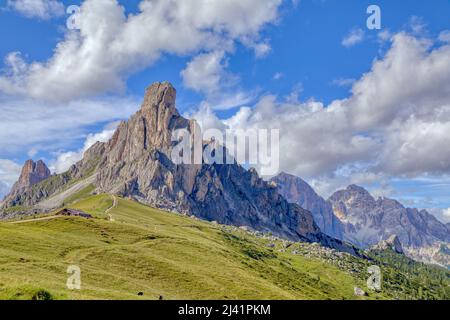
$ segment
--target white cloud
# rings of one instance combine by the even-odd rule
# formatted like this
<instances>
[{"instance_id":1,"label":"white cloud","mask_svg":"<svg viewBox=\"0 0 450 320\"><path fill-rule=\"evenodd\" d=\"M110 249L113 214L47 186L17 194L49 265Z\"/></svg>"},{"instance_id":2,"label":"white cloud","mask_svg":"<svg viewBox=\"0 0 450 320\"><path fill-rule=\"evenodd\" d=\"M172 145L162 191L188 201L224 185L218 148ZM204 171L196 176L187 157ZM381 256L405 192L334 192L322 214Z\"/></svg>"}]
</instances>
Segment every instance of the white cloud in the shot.
<instances>
[{"instance_id":1,"label":"white cloud","mask_svg":"<svg viewBox=\"0 0 450 320\"><path fill-rule=\"evenodd\" d=\"M21 166L13 161L5 159L0 159L0 202L3 198L9 191L12 186L18 178L20 174L21 170Z\"/></svg>"},{"instance_id":2,"label":"white cloud","mask_svg":"<svg viewBox=\"0 0 450 320\"><path fill-rule=\"evenodd\" d=\"M273 79L275 80L279 80L283 78L284 74L280 72L278 72L274 74Z\"/></svg>"},{"instance_id":3,"label":"white cloud","mask_svg":"<svg viewBox=\"0 0 450 320\"><path fill-rule=\"evenodd\" d=\"M282 170L299 175L307 179L315 178L317 185L322 185L323 192L348 183L379 183L393 177L418 177L428 175L450 174L450 149L443 147L450 145L450 75L450 45L435 46L433 41L414 37L405 33L393 35L391 47L383 58L374 62L371 70L354 83L351 95L347 99L337 100L326 106L314 100L302 102L292 97L283 102L275 96L266 95L252 108L242 108L232 117L222 122L232 129L239 128L250 129L255 128L280 129L281 163Z\"/></svg>"},{"instance_id":4,"label":"white cloud","mask_svg":"<svg viewBox=\"0 0 450 320\"><path fill-rule=\"evenodd\" d=\"M334 79L332 82L333 85L340 87L351 87L356 81L355 79L351 78L337 78L339 79Z\"/></svg>"},{"instance_id":5,"label":"white cloud","mask_svg":"<svg viewBox=\"0 0 450 320\"><path fill-rule=\"evenodd\" d=\"M36 148L32 147L27 153L27 155L31 158L35 157L39 152L40 151Z\"/></svg>"},{"instance_id":6,"label":"white cloud","mask_svg":"<svg viewBox=\"0 0 450 320\"><path fill-rule=\"evenodd\" d=\"M205 95L206 99L203 104L211 105L212 109L223 110L241 106L253 100L253 93L238 88L239 78L235 75L226 71L228 64L225 51L212 51L214 52L204 53L197 56L191 61L187 65L185 69L180 72L185 86Z\"/></svg>"},{"instance_id":7,"label":"white cloud","mask_svg":"<svg viewBox=\"0 0 450 320\"><path fill-rule=\"evenodd\" d=\"M423 34L426 30L427 26L423 19L424 18L422 18L418 16L412 16L410 19L409 23L409 27L414 35L419 36Z\"/></svg>"},{"instance_id":8,"label":"white cloud","mask_svg":"<svg viewBox=\"0 0 450 320\"><path fill-rule=\"evenodd\" d=\"M365 34L364 30L360 29L353 29L347 36L346 35L342 41L342 45L346 47L351 47L363 41Z\"/></svg>"},{"instance_id":9,"label":"white cloud","mask_svg":"<svg viewBox=\"0 0 450 320\"><path fill-rule=\"evenodd\" d=\"M141 1L139 5L140 12L126 16L124 8L115 0L87 0L82 3L81 11L78 15L79 31L67 31L65 39L58 44L53 55L48 61L27 63L18 54L14 55L9 71L0 76L0 90L7 94L25 96L56 101L65 101L75 98L124 89L124 81L132 73L150 66L164 54L187 55L195 55L200 51L212 52L220 50L231 52L236 41L249 44L259 43L259 32L266 24L275 22L278 16L278 8L283 0L233 0L225 1L193 0L189 1L167 0Z\"/></svg>"},{"instance_id":10,"label":"white cloud","mask_svg":"<svg viewBox=\"0 0 450 320\"><path fill-rule=\"evenodd\" d=\"M237 80L225 71L227 64L224 51L215 51L209 53L201 54L194 58L181 73L185 87L187 87L204 93L208 96L217 95L221 90L222 86L227 87L233 84ZM222 83L223 79L227 83Z\"/></svg>"},{"instance_id":11,"label":"white cloud","mask_svg":"<svg viewBox=\"0 0 450 320\"><path fill-rule=\"evenodd\" d=\"M10 160L4 159L0 159L0 181L4 182L6 185L11 186L17 179L20 174L21 169L20 165Z\"/></svg>"},{"instance_id":12,"label":"white cloud","mask_svg":"<svg viewBox=\"0 0 450 320\"><path fill-rule=\"evenodd\" d=\"M450 223L450 208L444 209L439 208L436 208L432 209L427 209L427 211L433 215L439 220L444 223Z\"/></svg>"},{"instance_id":13,"label":"white cloud","mask_svg":"<svg viewBox=\"0 0 450 320\"><path fill-rule=\"evenodd\" d=\"M139 99L112 97L110 98L72 101L66 104L50 105L35 100L25 99L0 99L0 146L0 157L12 157L20 151L37 149L41 152L54 152L78 143L79 140L85 138L86 134L92 131L92 126L127 118L139 108Z\"/></svg>"},{"instance_id":14,"label":"white cloud","mask_svg":"<svg viewBox=\"0 0 450 320\"><path fill-rule=\"evenodd\" d=\"M271 46L270 45L267 41L259 43L258 43L254 45L255 56L258 58L262 58L268 55L272 50Z\"/></svg>"},{"instance_id":15,"label":"white cloud","mask_svg":"<svg viewBox=\"0 0 450 320\"><path fill-rule=\"evenodd\" d=\"M446 219L446 222L450 222L450 208L445 209L443 211L443 215Z\"/></svg>"},{"instance_id":16,"label":"white cloud","mask_svg":"<svg viewBox=\"0 0 450 320\"><path fill-rule=\"evenodd\" d=\"M16 11L22 15L26 17L33 18L37 18L43 20L47 20L52 18L61 16L65 14L64 5L62 2L55 0L8 0L7 4L8 8Z\"/></svg>"},{"instance_id":17,"label":"white cloud","mask_svg":"<svg viewBox=\"0 0 450 320\"><path fill-rule=\"evenodd\" d=\"M10 187L9 187L4 183L0 181L0 205L3 199L8 193L10 189Z\"/></svg>"},{"instance_id":18,"label":"white cloud","mask_svg":"<svg viewBox=\"0 0 450 320\"><path fill-rule=\"evenodd\" d=\"M94 134L89 134L86 139L84 143L83 148L78 151L74 152L73 151L69 152L60 153L57 157L55 161L50 165L50 168L53 172L60 173L67 171L71 166L82 159L85 151L86 151L93 145L97 142L107 142L113 135L117 127L118 122L107 125L102 132Z\"/></svg>"},{"instance_id":19,"label":"white cloud","mask_svg":"<svg viewBox=\"0 0 450 320\"><path fill-rule=\"evenodd\" d=\"M439 40L442 42L446 43L450 43L450 30L444 30L446 31L442 31L439 35Z\"/></svg>"},{"instance_id":20,"label":"white cloud","mask_svg":"<svg viewBox=\"0 0 450 320\"><path fill-rule=\"evenodd\" d=\"M384 29L378 33L378 40L380 43L384 43L391 40L391 39L393 35L389 30L390 29Z\"/></svg>"}]
</instances>

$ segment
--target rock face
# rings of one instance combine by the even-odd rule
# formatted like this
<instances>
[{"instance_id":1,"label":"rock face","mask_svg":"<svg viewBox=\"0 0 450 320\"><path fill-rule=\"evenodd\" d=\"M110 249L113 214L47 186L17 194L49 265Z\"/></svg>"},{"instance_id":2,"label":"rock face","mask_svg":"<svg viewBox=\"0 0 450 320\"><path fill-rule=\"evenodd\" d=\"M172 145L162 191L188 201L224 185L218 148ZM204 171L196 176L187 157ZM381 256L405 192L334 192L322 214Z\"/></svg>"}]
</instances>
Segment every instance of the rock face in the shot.
<instances>
[{"instance_id":1,"label":"rock face","mask_svg":"<svg viewBox=\"0 0 450 320\"><path fill-rule=\"evenodd\" d=\"M376 200L364 189L355 185L351 185L345 190L338 191L330 197L329 201L332 205L335 214L341 221L344 225L344 239L356 244L361 247L366 248L377 244L380 240L387 239L393 235L396 235L404 247L415 248L419 248L431 246L438 242L450 242L450 235L446 226L425 210L420 211L416 209L406 208L397 201L386 198L380 198Z\"/></svg>"},{"instance_id":2,"label":"rock face","mask_svg":"<svg viewBox=\"0 0 450 320\"><path fill-rule=\"evenodd\" d=\"M379 243L371 248L371 250L377 250L381 251L388 250L394 251L396 253L400 254L404 254L403 248L401 243L399 239L396 235L392 235L389 239L380 241Z\"/></svg>"},{"instance_id":3,"label":"rock face","mask_svg":"<svg viewBox=\"0 0 450 320\"><path fill-rule=\"evenodd\" d=\"M281 173L270 180L275 183L280 193L290 202L298 204L304 209L310 211L313 215L314 220L321 230L328 235L338 239L343 239L343 227L341 222L334 214L331 204L318 195L310 185L300 178L295 176L284 173Z\"/></svg>"},{"instance_id":4,"label":"rock face","mask_svg":"<svg viewBox=\"0 0 450 320\"><path fill-rule=\"evenodd\" d=\"M184 119L175 108L176 90L168 83L155 83L147 89L141 109L126 122L122 122L109 142L104 144L98 144L97 149L105 148L98 167L96 184L99 191L132 198L143 203L163 209L175 211L222 224L250 227L255 230L269 232L288 239L314 241L337 247L346 247L342 243L323 234L314 222L310 212L284 199L272 184L259 178L256 170L246 170L237 164L231 165L212 164L176 165L171 160L171 153L176 143L172 143L172 134L174 130L183 128L192 133L199 129L195 121Z\"/></svg>"},{"instance_id":5,"label":"rock face","mask_svg":"<svg viewBox=\"0 0 450 320\"><path fill-rule=\"evenodd\" d=\"M246 227L296 241L317 242L336 249L354 254L359 254L355 248L323 233L314 221L312 214L297 204L288 202L280 193L273 183L262 180L254 169L248 170L235 163L230 165L201 163L195 165L175 164L171 159L172 152L177 143L172 141L173 131L179 129L185 129L191 133L198 133L199 127L195 121L182 118L175 107L176 92L170 83L155 83L147 89L142 106L129 120L120 124L113 136L107 143L97 143L85 152L82 160L71 167L68 172L49 177L49 172L41 175L39 179L31 179L35 185L27 188L7 205L38 205L53 195L63 193L73 182L88 178L93 180L97 192L109 193L131 198L137 201L159 208L177 212L222 224ZM203 142L203 149L211 143Z\"/></svg>"},{"instance_id":6,"label":"rock face","mask_svg":"<svg viewBox=\"0 0 450 320\"><path fill-rule=\"evenodd\" d=\"M22 169L21 174L18 181L14 185L11 192L17 192L32 186L46 179L51 175L50 171L46 165L42 160L37 161L36 163L32 160L27 160L24 165Z\"/></svg>"},{"instance_id":7,"label":"rock face","mask_svg":"<svg viewBox=\"0 0 450 320\"><path fill-rule=\"evenodd\" d=\"M406 208L397 201L386 198L374 199L367 190L354 184L343 190L337 191L326 201L319 196L306 182L300 178L282 173L271 180L288 201L299 204L303 208L312 212L315 221L322 231L334 237L352 243L361 248L381 247L390 248L399 253L403 253L416 260L450 267L450 256L445 248L449 248L450 234L449 224L443 224L425 210Z\"/></svg>"},{"instance_id":8,"label":"rock face","mask_svg":"<svg viewBox=\"0 0 450 320\"><path fill-rule=\"evenodd\" d=\"M21 174L17 182L13 186L9 194L4 199L3 203L9 203L14 205L20 195L29 190L35 185L47 179L51 176L51 172L46 165L42 160L35 162L32 160L27 160L24 165L22 169Z\"/></svg>"}]
</instances>

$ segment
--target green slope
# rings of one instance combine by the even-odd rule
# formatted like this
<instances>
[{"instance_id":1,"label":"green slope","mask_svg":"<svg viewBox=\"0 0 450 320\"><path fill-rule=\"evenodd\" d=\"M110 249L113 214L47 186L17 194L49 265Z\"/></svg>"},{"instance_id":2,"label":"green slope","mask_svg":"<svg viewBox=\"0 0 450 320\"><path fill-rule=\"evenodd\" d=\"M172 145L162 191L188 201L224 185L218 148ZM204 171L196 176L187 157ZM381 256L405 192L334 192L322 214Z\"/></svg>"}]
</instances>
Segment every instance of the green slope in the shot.
<instances>
[{"instance_id":1,"label":"green slope","mask_svg":"<svg viewBox=\"0 0 450 320\"><path fill-rule=\"evenodd\" d=\"M238 229L221 226L150 208L129 200L119 199L114 208L112 195L96 195L79 201L70 206L91 213L96 218L90 219L70 217L61 217L44 220L35 219L15 224L0 222L0 299L37 299L41 298L66 299L157 299L161 296L165 299L354 299L354 285L367 290L365 285L367 261L347 256L335 263L310 255L313 246L298 244L292 246L300 253L293 255L290 249L280 253L282 242L275 240L275 248L268 248L269 240L257 237ZM80 266L82 286L80 290L68 290L66 286L68 275L66 271L69 265ZM369 299L396 297L390 291L363 297ZM108 221L109 214L115 221Z\"/></svg>"},{"instance_id":2,"label":"green slope","mask_svg":"<svg viewBox=\"0 0 450 320\"><path fill-rule=\"evenodd\" d=\"M23 298L28 299L41 289L49 292L54 298L71 299L130 299L139 298L156 299L162 296L166 299L192 298L197 299L265 299L352 298L355 279L333 266L295 256L283 257L267 248L230 233L224 232L221 227L189 218L152 209L131 201L120 199L117 206L109 211L115 221L108 221L105 212L112 204L111 196L99 195L78 202L74 207L93 213L97 219L71 218L67 217L10 224L0 223L0 299ZM65 271L69 265L78 265L81 269L82 291L70 291L65 286L68 275ZM137 292L143 292L144 296L138 297Z\"/></svg>"}]
</instances>

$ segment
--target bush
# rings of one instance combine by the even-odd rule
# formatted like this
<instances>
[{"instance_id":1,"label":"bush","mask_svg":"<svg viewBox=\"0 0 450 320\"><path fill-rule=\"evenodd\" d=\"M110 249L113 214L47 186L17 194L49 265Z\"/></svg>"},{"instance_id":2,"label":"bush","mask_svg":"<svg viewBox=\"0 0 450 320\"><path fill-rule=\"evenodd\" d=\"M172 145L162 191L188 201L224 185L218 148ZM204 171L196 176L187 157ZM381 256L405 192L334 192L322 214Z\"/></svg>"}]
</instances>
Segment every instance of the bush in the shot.
<instances>
[{"instance_id":1,"label":"bush","mask_svg":"<svg viewBox=\"0 0 450 320\"><path fill-rule=\"evenodd\" d=\"M36 291L32 297L32 300L46 301L47 300L53 300L53 297L50 292L49 292L45 290L41 289L41 290Z\"/></svg>"}]
</instances>

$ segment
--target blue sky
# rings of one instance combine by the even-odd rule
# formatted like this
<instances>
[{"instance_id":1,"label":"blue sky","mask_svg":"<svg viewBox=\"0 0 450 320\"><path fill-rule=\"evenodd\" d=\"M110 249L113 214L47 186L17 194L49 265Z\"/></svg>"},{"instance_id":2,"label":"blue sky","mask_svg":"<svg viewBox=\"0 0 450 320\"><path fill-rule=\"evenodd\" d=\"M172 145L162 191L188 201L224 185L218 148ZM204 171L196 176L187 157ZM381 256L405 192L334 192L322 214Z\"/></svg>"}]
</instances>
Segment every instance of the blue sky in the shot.
<instances>
[{"instance_id":1,"label":"blue sky","mask_svg":"<svg viewBox=\"0 0 450 320\"><path fill-rule=\"evenodd\" d=\"M178 108L181 113L201 117L211 111L210 122L220 121L233 126L261 126L271 120L290 131L285 134L285 145L293 146L281 154L283 170L302 176L315 186L323 196L350 183L359 183L378 195L392 196L410 206L429 209L444 221L450 219L450 164L446 153L440 149L423 155L412 148L427 140L427 150L434 151L433 142L449 143L448 91L444 88L413 82L409 69L416 66L401 64L408 59L436 73L435 79L446 79L442 69L448 68L448 35L445 31L450 29L450 0L420 1L302 0L241 1L244 15L226 15L226 8L210 9L207 18L199 15L191 20L180 15L177 28L169 25L158 30L152 24L122 34L106 21L103 26L112 35L101 44L107 48L116 38L124 37L120 45L132 47L137 52L122 48L113 54L105 48L98 51L108 61L89 77L79 71L100 61L95 58L87 62L74 60L68 67L74 76L61 72L61 65L70 57L82 57L84 53L75 48L72 56L66 50L58 62L54 49L63 44L85 44L90 55L97 50L92 43L90 48L83 42L88 38L99 39L95 29L86 24L79 30L67 31L65 9L70 5L81 5L81 1L36 1L42 7L28 8L18 5L21 1L2 1L0 5L0 55L2 62L0 78L0 110L3 120L0 136L0 177L4 192L17 175L19 165L29 157L42 158L54 168L62 168L79 156L88 141L107 137L113 130L115 121L125 118L136 110L146 86L155 81L170 80L178 90ZM141 0L119 1L126 11L122 21L119 13L110 17L125 25L130 19L127 15L142 16L146 13L150 21L165 18L139 7ZM324 120L322 129L312 121L322 121L322 116L310 111L317 105L323 114L334 103L347 112L348 131L344 123L333 126L341 120ZM375 120L371 118L379 112L376 106L371 110L360 107L368 90L383 102L380 108L405 108L404 114L387 111ZM368 30L366 8L373 3L381 8L382 30ZM82 5L94 13L85 19L95 19L95 10L105 13L102 18L119 7L114 0L101 0L102 8L95 8L87 2ZM260 108L271 109L273 114L267 113L267 122L256 123L255 117L248 117L241 121L243 114L257 114ZM190 28L193 20L201 26L186 35L198 34L184 43L176 34ZM165 42L141 35L148 31L150 35L165 31L170 39ZM293 112L297 122L283 122L282 112ZM342 41L352 33L361 35L350 45L344 45ZM399 88L393 92L381 85L384 78ZM83 31L87 34L86 39L67 40L71 32L78 38ZM410 128L401 124L414 122L421 135ZM385 61L384 65L375 70L373 61ZM297 144L301 139L314 141L311 145ZM405 89L416 85L418 89L401 95ZM37 62L43 71L33 70L33 62ZM33 128L44 123L54 129ZM213 30L205 36L203 27ZM207 61L213 70L203 68ZM110 63L112 71L103 73ZM75 124L69 117L79 117ZM421 105L409 107L419 100ZM433 61L441 59L440 67ZM18 118L17 123L11 120L14 115ZM204 36L209 40L195 41ZM397 148L403 152L396 155ZM323 145L317 150L308 150Z\"/></svg>"}]
</instances>

